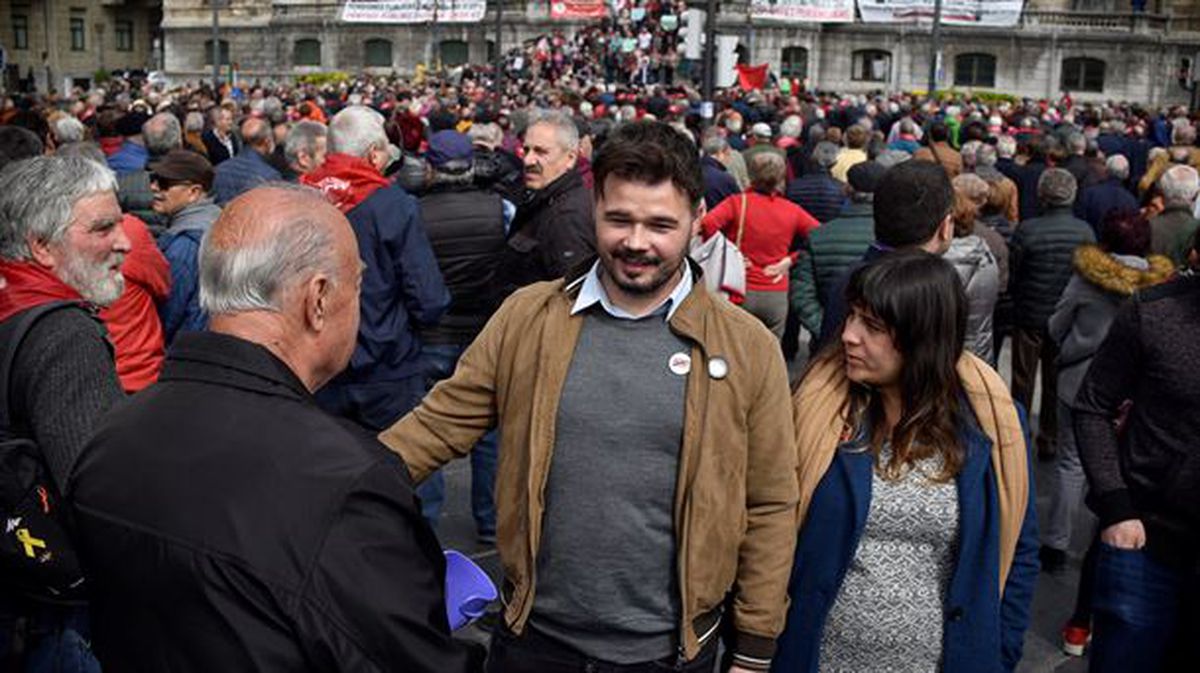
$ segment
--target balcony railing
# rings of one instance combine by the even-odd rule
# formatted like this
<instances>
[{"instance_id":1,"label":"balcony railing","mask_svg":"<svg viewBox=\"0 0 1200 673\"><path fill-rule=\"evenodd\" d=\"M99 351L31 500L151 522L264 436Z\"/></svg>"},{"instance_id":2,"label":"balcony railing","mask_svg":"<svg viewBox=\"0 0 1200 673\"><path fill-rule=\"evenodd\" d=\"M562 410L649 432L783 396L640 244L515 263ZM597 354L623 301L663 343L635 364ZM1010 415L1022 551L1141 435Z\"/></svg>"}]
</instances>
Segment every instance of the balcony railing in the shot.
<instances>
[{"instance_id":1,"label":"balcony railing","mask_svg":"<svg viewBox=\"0 0 1200 673\"><path fill-rule=\"evenodd\" d=\"M1021 22L1022 27L1067 28L1073 30L1092 32L1166 32L1171 22L1171 17L1166 15L1142 13L1129 13L1125 14L1102 12L1026 10L1022 13Z\"/></svg>"}]
</instances>

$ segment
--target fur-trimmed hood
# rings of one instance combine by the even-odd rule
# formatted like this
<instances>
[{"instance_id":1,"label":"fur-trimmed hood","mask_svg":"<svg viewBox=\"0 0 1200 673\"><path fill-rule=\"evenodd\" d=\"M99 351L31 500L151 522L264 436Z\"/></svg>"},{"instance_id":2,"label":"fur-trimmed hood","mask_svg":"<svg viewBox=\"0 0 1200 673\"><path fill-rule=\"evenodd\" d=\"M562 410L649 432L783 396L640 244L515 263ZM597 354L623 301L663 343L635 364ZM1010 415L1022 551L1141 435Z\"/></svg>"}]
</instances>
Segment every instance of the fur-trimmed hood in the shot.
<instances>
[{"instance_id":1,"label":"fur-trimmed hood","mask_svg":"<svg viewBox=\"0 0 1200 673\"><path fill-rule=\"evenodd\" d=\"M1097 245L1088 244L1079 247L1074 254L1074 267L1083 279L1107 292L1129 296L1142 289L1164 282L1175 274L1175 265L1169 258L1159 255L1151 255L1144 259L1136 257L1115 256L1105 252Z\"/></svg>"}]
</instances>

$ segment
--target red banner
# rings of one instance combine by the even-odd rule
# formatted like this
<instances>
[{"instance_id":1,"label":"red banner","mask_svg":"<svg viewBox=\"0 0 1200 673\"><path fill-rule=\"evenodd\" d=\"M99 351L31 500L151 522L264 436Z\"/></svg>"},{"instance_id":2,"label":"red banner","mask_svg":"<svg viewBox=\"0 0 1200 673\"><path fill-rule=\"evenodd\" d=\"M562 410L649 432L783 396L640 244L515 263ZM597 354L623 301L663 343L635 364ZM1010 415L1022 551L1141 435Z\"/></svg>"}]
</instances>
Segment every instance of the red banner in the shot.
<instances>
[{"instance_id":1,"label":"red banner","mask_svg":"<svg viewBox=\"0 0 1200 673\"><path fill-rule=\"evenodd\" d=\"M736 67L738 74L739 85L743 90L762 89L766 84L768 72L768 64L764 63L759 65L753 66L739 64Z\"/></svg>"},{"instance_id":2,"label":"red banner","mask_svg":"<svg viewBox=\"0 0 1200 673\"><path fill-rule=\"evenodd\" d=\"M603 18L609 14L606 0L551 0L550 9L551 19Z\"/></svg>"}]
</instances>

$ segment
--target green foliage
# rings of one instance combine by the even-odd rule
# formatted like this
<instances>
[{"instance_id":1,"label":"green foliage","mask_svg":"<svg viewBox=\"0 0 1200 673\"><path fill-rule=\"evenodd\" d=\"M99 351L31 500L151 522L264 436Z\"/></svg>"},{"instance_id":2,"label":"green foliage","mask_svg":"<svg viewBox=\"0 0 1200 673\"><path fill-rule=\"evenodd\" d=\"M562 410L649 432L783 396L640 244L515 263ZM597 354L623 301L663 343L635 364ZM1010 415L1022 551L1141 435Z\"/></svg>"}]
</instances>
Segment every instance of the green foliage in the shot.
<instances>
[{"instance_id":1,"label":"green foliage","mask_svg":"<svg viewBox=\"0 0 1200 673\"><path fill-rule=\"evenodd\" d=\"M1010 103L1020 103L1022 98L1010 94L990 91L963 91L953 88L937 90L932 97L939 102L948 102L969 100L987 104ZM924 90L914 90L909 92L913 97L928 98L928 92Z\"/></svg>"},{"instance_id":2,"label":"green foliage","mask_svg":"<svg viewBox=\"0 0 1200 673\"><path fill-rule=\"evenodd\" d=\"M322 86L350 81L352 79L351 75L345 72L337 71L312 73L297 77L297 83L303 85L311 85Z\"/></svg>"},{"instance_id":3,"label":"green foliage","mask_svg":"<svg viewBox=\"0 0 1200 673\"><path fill-rule=\"evenodd\" d=\"M97 85L108 82L111 78L109 71L102 68L96 70L93 74L92 79L94 84Z\"/></svg>"}]
</instances>

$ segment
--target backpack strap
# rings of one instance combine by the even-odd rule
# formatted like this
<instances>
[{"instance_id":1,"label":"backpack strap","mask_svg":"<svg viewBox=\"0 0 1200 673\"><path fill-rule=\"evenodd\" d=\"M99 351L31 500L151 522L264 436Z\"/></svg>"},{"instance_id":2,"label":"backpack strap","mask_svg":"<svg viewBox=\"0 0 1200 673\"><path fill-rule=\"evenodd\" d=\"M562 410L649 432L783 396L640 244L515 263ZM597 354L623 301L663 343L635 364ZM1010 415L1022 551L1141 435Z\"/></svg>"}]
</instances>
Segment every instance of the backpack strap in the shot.
<instances>
[{"instance_id":1,"label":"backpack strap","mask_svg":"<svg viewBox=\"0 0 1200 673\"><path fill-rule=\"evenodd\" d=\"M78 307L80 303L73 301L51 301L23 311L0 323L0 383L0 435L12 435L11 400L12 371L20 346L37 321L48 314L66 307Z\"/></svg>"}]
</instances>

